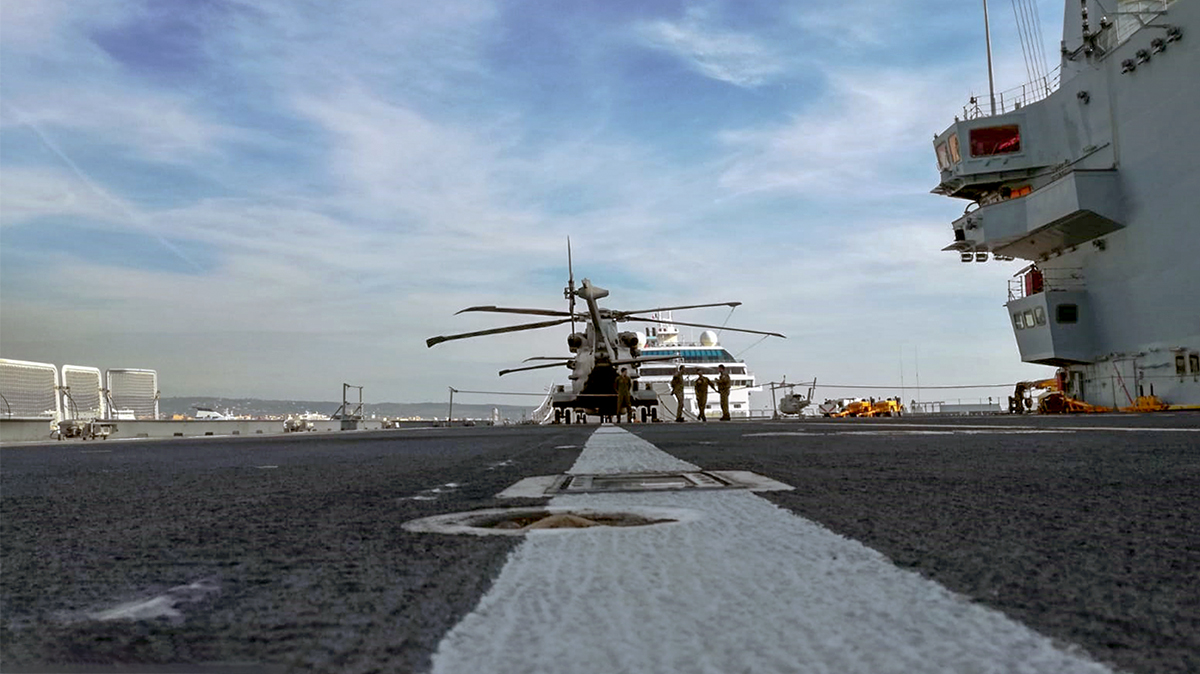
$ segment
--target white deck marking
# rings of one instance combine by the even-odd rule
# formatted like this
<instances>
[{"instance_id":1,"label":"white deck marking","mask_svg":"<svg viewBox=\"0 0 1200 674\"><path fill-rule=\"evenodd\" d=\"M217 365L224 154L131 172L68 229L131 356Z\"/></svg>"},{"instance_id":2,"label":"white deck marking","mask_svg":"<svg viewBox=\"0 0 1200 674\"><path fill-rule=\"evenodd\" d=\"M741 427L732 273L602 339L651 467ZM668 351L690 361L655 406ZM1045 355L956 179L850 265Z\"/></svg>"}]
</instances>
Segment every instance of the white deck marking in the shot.
<instances>
[{"instance_id":1,"label":"white deck marking","mask_svg":"<svg viewBox=\"0 0 1200 674\"><path fill-rule=\"evenodd\" d=\"M676 458L632 434L617 427L601 426L591 435L580 455L568 473L573 475L693 471L700 471L700 467Z\"/></svg>"},{"instance_id":2,"label":"white deck marking","mask_svg":"<svg viewBox=\"0 0 1200 674\"><path fill-rule=\"evenodd\" d=\"M560 496L550 505L610 509L634 506L682 507L700 512L697 520L664 527L580 529L565 533L531 532L517 548L480 604L445 636L432 660L437 674L560 672L570 673L653 672L973 673L992 672L1047 674L1112 672L1075 649L1064 648L999 612L974 603L917 574L897 568L883 555L744 491L617 493ZM621 430L603 426L592 435L571 472L582 473L688 470L698 469Z\"/></svg>"},{"instance_id":3,"label":"white deck marking","mask_svg":"<svg viewBox=\"0 0 1200 674\"><path fill-rule=\"evenodd\" d=\"M174 621L183 619L184 615L177 607L180 605L197 602L218 591L219 587L212 581L202 580L190 584L173 587L163 594L147 600L128 602L107 610L88 614L89 619L101 621L126 620L149 620L159 618L168 618Z\"/></svg>"}]
</instances>

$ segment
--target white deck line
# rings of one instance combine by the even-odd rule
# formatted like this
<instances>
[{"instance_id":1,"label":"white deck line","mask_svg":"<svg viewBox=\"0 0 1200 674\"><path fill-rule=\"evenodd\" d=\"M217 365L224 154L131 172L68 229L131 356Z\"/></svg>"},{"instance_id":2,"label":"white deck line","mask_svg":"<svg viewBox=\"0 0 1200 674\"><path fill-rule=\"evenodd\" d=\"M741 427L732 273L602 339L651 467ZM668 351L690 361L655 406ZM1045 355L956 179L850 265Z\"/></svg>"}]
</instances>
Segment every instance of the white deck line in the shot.
<instances>
[{"instance_id":1,"label":"white deck line","mask_svg":"<svg viewBox=\"0 0 1200 674\"><path fill-rule=\"evenodd\" d=\"M532 532L514 552L480 605L445 636L433 658L433 672L441 674L553 672L557 673L674 672L938 673L959 674L991 672L1048 674L1112 672L1076 651L1062 647L1001 613L975 604L918 575L895 567L882 555L744 491L572 495L553 498L551 505L615 509L635 505L694 509L700 513L698 520L660 527L583 529L566 532ZM631 470L696 470L620 429L601 428L590 438L572 472L613 472L626 461Z\"/></svg>"},{"instance_id":2,"label":"white deck line","mask_svg":"<svg viewBox=\"0 0 1200 674\"><path fill-rule=\"evenodd\" d=\"M700 471L700 467L676 458L660 450L653 445L616 426L600 426L590 437L580 455L567 474L574 475L690 471Z\"/></svg>"}]
</instances>

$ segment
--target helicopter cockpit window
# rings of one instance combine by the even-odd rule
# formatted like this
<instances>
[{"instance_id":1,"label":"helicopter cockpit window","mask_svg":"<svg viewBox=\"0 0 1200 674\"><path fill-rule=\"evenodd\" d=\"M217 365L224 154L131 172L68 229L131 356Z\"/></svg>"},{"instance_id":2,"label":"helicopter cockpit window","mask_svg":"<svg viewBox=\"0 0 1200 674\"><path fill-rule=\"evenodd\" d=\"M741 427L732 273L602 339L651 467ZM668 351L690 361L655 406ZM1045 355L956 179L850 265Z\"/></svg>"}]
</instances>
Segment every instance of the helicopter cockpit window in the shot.
<instances>
[{"instance_id":1,"label":"helicopter cockpit window","mask_svg":"<svg viewBox=\"0 0 1200 674\"><path fill-rule=\"evenodd\" d=\"M1001 126L971 129L969 133L969 143L971 156L978 157L1021 152L1019 125L1005 125Z\"/></svg>"}]
</instances>

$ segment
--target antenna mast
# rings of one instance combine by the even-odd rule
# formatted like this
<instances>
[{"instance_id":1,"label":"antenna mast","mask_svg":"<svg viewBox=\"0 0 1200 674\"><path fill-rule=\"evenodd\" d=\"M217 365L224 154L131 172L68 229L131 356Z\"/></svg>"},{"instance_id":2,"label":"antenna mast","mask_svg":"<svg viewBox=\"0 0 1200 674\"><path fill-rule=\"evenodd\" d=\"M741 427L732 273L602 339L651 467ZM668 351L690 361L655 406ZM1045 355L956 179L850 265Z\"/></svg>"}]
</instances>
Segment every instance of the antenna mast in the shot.
<instances>
[{"instance_id":1,"label":"antenna mast","mask_svg":"<svg viewBox=\"0 0 1200 674\"><path fill-rule=\"evenodd\" d=\"M987 0L983 0L983 7L987 56L987 61L989 81L990 106L991 116L995 116L996 112L996 102L994 88L994 83L989 21L988 16Z\"/></svg>"}]
</instances>

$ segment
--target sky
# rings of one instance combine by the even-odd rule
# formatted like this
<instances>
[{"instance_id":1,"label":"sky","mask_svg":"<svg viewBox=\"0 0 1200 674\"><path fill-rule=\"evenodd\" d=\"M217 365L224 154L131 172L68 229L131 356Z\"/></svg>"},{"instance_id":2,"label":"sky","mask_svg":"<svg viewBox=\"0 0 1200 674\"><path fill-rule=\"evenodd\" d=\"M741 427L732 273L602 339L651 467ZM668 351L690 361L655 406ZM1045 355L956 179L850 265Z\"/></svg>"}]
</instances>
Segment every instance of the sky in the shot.
<instances>
[{"instance_id":1,"label":"sky","mask_svg":"<svg viewBox=\"0 0 1200 674\"><path fill-rule=\"evenodd\" d=\"M563 309L569 236L575 274L611 291L602 305L619 309L740 300L742 307L678 312L677 319L782 332L787 340L722 332L722 342L764 382L818 380L817 396L892 395L950 402L1010 394L1002 389L937 390L929 387L998 384L1048 376L1049 368L1021 363L1003 302L1020 261L964 264L943 249L966 202L932 195L938 176L931 142L987 84L982 7L954 0L849 0L839 3L766 1L490 0L194 1L3 0L0 10L0 357L49 363L158 370L162 396L202 395L307 400L337 400L345 383L363 386L367 402L444 401L451 386L462 391L537 392L566 381L566 368L496 376L528 357L566 355L567 326L425 347L425 338L522 322L522 317L454 312L478 304ZM1029 80L1011 3L990 6L997 90ZM1064 5L1037 2L1046 54L1056 55ZM829 385L892 386L871 393ZM481 394L462 402L518 402Z\"/></svg>"}]
</instances>

